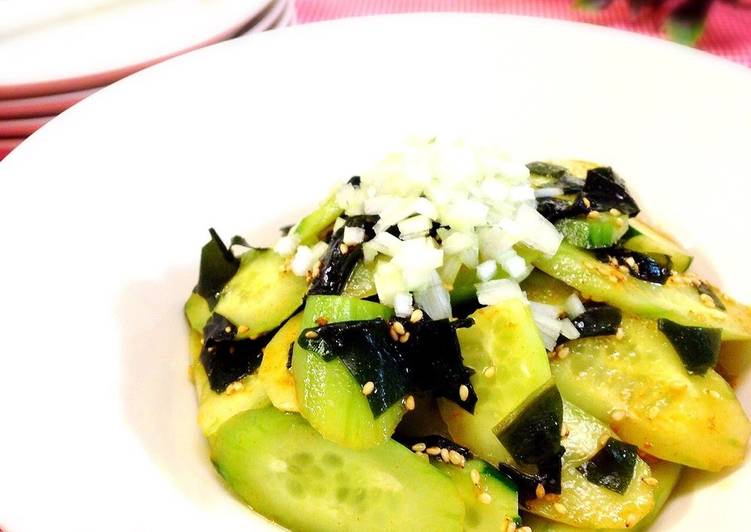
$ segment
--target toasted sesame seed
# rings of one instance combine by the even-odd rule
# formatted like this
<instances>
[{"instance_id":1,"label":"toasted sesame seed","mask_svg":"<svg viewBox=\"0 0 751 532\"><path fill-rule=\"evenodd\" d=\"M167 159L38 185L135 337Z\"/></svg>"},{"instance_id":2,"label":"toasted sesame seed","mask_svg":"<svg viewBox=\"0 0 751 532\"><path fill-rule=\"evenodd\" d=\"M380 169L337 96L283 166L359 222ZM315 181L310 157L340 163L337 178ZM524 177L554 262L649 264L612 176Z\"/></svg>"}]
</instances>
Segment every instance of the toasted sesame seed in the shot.
<instances>
[{"instance_id":1,"label":"toasted sesame seed","mask_svg":"<svg viewBox=\"0 0 751 532\"><path fill-rule=\"evenodd\" d=\"M517 526L515 521L511 520L508 524L505 532L515 532L516 530L516 526Z\"/></svg>"},{"instance_id":2,"label":"toasted sesame seed","mask_svg":"<svg viewBox=\"0 0 751 532\"><path fill-rule=\"evenodd\" d=\"M591 211L587 214L587 218L592 219L596 219L600 217L600 213L597 211Z\"/></svg>"},{"instance_id":3,"label":"toasted sesame seed","mask_svg":"<svg viewBox=\"0 0 751 532\"><path fill-rule=\"evenodd\" d=\"M545 497L546 493L545 489L542 483L538 483L535 490L535 494L536 498L541 499Z\"/></svg>"},{"instance_id":4,"label":"toasted sesame seed","mask_svg":"<svg viewBox=\"0 0 751 532\"><path fill-rule=\"evenodd\" d=\"M442 450L438 447L428 447L425 452L429 455L432 456L436 456L440 454Z\"/></svg>"},{"instance_id":5,"label":"toasted sesame seed","mask_svg":"<svg viewBox=\"0 0 751 532\"><path fill-rule=\"evenodd\" d=\"M408 331L403 334L404 335L399 336L399 342L401 343L405 343L409 340L410 336L410 332Z\"/></svg>"},{"instance_id":6,"label":"toasted sesame seed","mask_svg":"<svg viewBox=\"0 0 751 532\"><path fill-rule=\"evenodd\" d=\"M339 247L339 250L341 254L347 254L349 251L349 247L347 244L341 243Z\"/></svg>"},{"instance_id":7,"label":"toasted sesame seed","mask_svg":"<svg viewBox=\"0 0 751 532\"><path fill-rule=\"evenodd\" d=\"M240 381L236 381L232 383L224 390L227 395L231 395L236 392L240 391L243 387L243 383Z\"/></svg>"},{"instance_id":8,"label":"toasted sesame seed","mask_svg":"<svg viewBox=\"0 0 751 532\"><path fill-rule=\"evenodd\" d=\"M557 354L558 358L563 359L564 359L570 354L570 350L569 348L564 346L557 350Z\"/></svg>"},{"instance_id":9,"label":"toasted sesame seed","mask_svg":"<svg viewBox=\"0 0 751 532\"><path fill-rule=\"evenodd\" d=\"M570 430L567 424L565 423L563 423L561 427L561 438L566 438L570 434Z\"/></svg>"},{"instance_id":10,"label":"toasted sesame seed","mask_svg":"<svg viewBox=\"0 0 751 532\"><path fill-rule=\"evenodd\" d=\"M716 306L714 301L710 295L706 294L701 294L700 297L701 302L706 306L712 308Z\"/></svg>"},{"instance_id":11,"label":"toasted sesame seed","mask_svg":"<svg viewBox=\"0 0 751 532\"><path fill-rule=\"evenodd\" d=\"M613 283L617 283L619 280L617 276L611 274L611 275L608 276L609 281Z\"/></svg>"},{"instance_id":12,"label":"toasted sesame seed","mask_svg":"<svg viewBox=\"0 0 751 532\"><path fill-rule=\"evenodd\" d=\"M368 381L363 385L362 389L362 393L366 396L372 394L375 389L375 385L372 381Z\"/></svg>"},{"instance_id":13,"label":"toasted sesame seed","mask_svg":"<svg viewBox=\"0 0 751 532\"><path fill-rule=\"evenodd\" d=\"M615 221L615 223L616 227L621 228L626 225L626 222L621 218L617 218Z\"/></svg>"},{"instance_id":14,"label":"toasted sesame seed","mask_svg":"<svg viewBox=\"0 0 751 532\"><path fill-rule=\"evenodd\" d=\"M216 347L214 346L210 346L207 348L207 352L211 353L215 351Z\"/></svg>"},{"instance_id":15,"label":"toasted sesame seed","mask_svg":"<svg viewBox=\"0 0 751 532\"><path fill-rule=\"evenodd\" d=\"M410 322L412 323L416 323L423 319L423 311L420 309L416 309L411 313L410 318Z\"/></svg>"},{"instance_id":16,"label":"toasted sesame seed","mask_svg":"<svg viewBox=\"0 0 751 532\"><path fill-rule=\"evenodd\" d=\"M228 327L225 327L224 331L226 332L224 333L231 333L232 330L230 326L226 326Z\"/></svg>"},{"instance_id":17,"label":"toasted sesame seed","mask_svg":"<svg viewBox=\"0 0 751 532\"><path fill-rule=\"evenodd\" d=\"M414 454L417 456L428 456L424 454L426 453L420 451L416 451Z\"/></svg>"},{"instance_id":18,"label":"toasted sesame seed","mask_svg":"<svg viewBox=\"0 0 751 532\"><path fill-rule=\"evenodd\" d=\"M449 459L452 464L456 465L460 465L463 461L463 457L461 454L454 450L450 450L449 453Z\"/></svg>"},{"instance_id":19,"label":"toasted sesame seed","mask_svg":"<svg viewBox=\"0 0 751 532\"><path fill-rule=\"evenodd\" d=\"M463 384L459 387L459 396L462 401L466 401L468 399L469 395L469 390L467 386Z\"/></svg>"},{"instance_id":20,"label":"toasted sesame seed","mask_svg":"<svg viewBox=\"0 0 751 532\"><path fill-rule=\"evenodd\" d=\"M681 392L686 390L687 389L687 385L686 383L675 381L677 382L673 382L670 386L671 390L675 392Z\"/></svg>"},{"instance_id":21,"label":"toasted sesame seed","mask_svg":"<svg viewBox=\"0 0 751 532\"><path fill-rule=\"evenodd\" d=\"M319 336L317 332L312 330L310 330L305 333L305 338L312 339L316 338Z\"/></svg>"},{"instance_id":22,"label":"toasted sesame seed","mask_svg":"<svg viewBox=\"0 0 751 532\"><path fill-rule=\"evenodd\" d=\"M720 399L721 397L720 393L715 390L710 390L709 393L710 396L716 399Z\"/></svg>"},{"instance_id":23,"label":"toasted sesame seed","mask_svg":"<svg viewBox=\"0 0 751 532\"><path fill-rule=\"evenodd\" d=\"M627 274L630 272L629 268L625 265L619 265L618 267L619 271L625 274Z\"/></svg>"},{"instance_id":24,"label":"toasted sesame seed","mask_svg":"<svg viewBox=\"0 0 751 532\"><path fill-rule=\"evenodd\" d=\"M449 450L445 448L441 448L440 451L440 456L442 461L446 463L450 463L450 457Z\"/></svg>"},{"instance_id":25,"label":"toasted sesame seed","mask_svg":"<svg viewBox=\"0 0 751 532\"><path fill-rule=\"evenodd\" d=\"M532 531L531 527L527 526L522 526L524 527L517 528L518 532L532 532Z\"/></svg>"},{"instance_id":26,"label":"toasted sesame seed","mask_svg":"<svg viewBox=\"0 0 751 532\"><path fill-rule=\"evenodd\" d=\"M492 501L492 496L487 492L483 492L478 495L478 500L483 504L490 504Z\"/></svg>"},{"instance_id":27,"label":"toasted sesame seed","mask_svg":"<svg viewBox=\"0 0 751 532\"><path fill-rule=\"evenodd\" d=\"M398 321L394 321L391 326L395 331L400 336L405 334L405 329L402 323Z\"/></svg>"},{"instance_id":28,"label":"toasted sesame seed","mask_svg":"<svg viewBox=\"0 0 751 532\"><path fill-rule=\"evenodd\" d=\"M411 411L415 409L415 401L414 396L410 395L405 398L405 400L404 405L406 409L406 410Z\"/></svg>"},{"instance_id":29,"label":"toasted sesame seed","mask_svg":"<svg viewBox=\"0 0 751 532\"><path fill-rule=\"evenodd\" d=\"M611 419L616 422L621 421L626 418L626 413L624 410L616 409L611 412Z\"/></svg>"},{"instance_id":30,"label":"toasted sesame seed","mask_svg":"<svg viewBox=\"0 0 751 532\"><path fill-rule=\"evenodd\" d=\"M647 415L648 419L653 420L658 416L659 412L659 408L657 406L653 406L648 410Z\"/></svg>"},{"instance_id":31,"label":"toasted sesame seed","mask_svg":"<svg viewBox=\"0 0 751 532\"><path fill-rule=\"evenodd\" d=\"M421 442L417 443L416 443L411 446L411 449L416 452L420 452L425 451L427 447L425 443Z\"/></svg>"},{"instance_id":32,"label":"toasted sesame seed","mask_svg":"<svg viewBox=\"0 0 751 532\"><path fill-rule=\"evenodd\" d=\"M626 517L625 522L625 526L628 528L632 526L637 523L638 519L637 515L633 514L634 513L629 513Z\"/></svg>"},{"instance_id":33,"label":"toasted sesame seed","mask_svg":"<svg viewBox=\"0 0 751 532\"><path fill-rule=\"evenodd\" d=\"M623 339L625 333L622 327L618 327L618 328L615 335L618 340Z\"/></svg>"},{"instance_id":34,"label":"toasted sesame seed","mask_svg":"<svg viewBox=\"0 0 751 532\"><path fill-rule=\"evenodd\" d=\"M567 510L566 506L559 502L555 502L553 506L557 513L564 514L568 511Z\"/></svg>"},{"instance_id":35,"label":"toasted sesame seed","mask_svg":"<svg viewBox=\"0 0 751 532\"><path fill-rule=\"evenodd\" d=\"M316 320L317 325L322 326L324 326L328 324L328 319L322 316L320 318L319 316Z\"/></svg>"},{"instance_id":36,"label":"toasted sesame seed","mask_svg":"<svg viewBox=\"0 0 751 532\"><path fill-rule=\"evenodd\" d=\"M389 328L389 333L393 341L398 342L400 338L399 336L393 328Z\"/></svg>"},{"instance_id":37,"label":"toasted sesame seed","mask_svg":"<svg viewBox=\"0 0 751 532\"><path fill-rule=\"evenodd\" d=\"M649 477L644 477L643 476L642 481L649 486L654 487L658 485L659 481L658 479L654 477L648 476Z\"/></svg>"},{"instance_id":38,"label":"toasted sesame seed","mask_svg":"<svg viewBox=\"0 0 751 532\"><path fill-rule=\"evenodd\" d=\"M621 214L621 213L618 209L612 208L609 210L609 214L613 216L620 216Z\"/></svg>"},{"instance_id":39,"label":"toasted sesame seed","mask_svg":"<svg viewBox=\"0 0 751 532\"><path fill-rule=\"evenodd\" d=\"M473 468L470 472L470 477L474 485L479 485L480 481L480 474L478 470Z\"/></svg>"},{"instance_id":40,"label":"toasted sesame seed","mask_svg":"<svg viewBox=\"0 0 751 532\"><path fill-rule=\"evenodd\" d=\"M237 329L237 331L239 334L243 334L249 331L249 327L246 325L239 325Z\"/></svg>"},{"instance_id":41,"label":"toasted sesame seed","mask_svg":"<svg viewBox=\"0 0 751 532\"><path fill-rule=\"evenodd\" d=\"M483 370L483 374L486 378L490 378L494 377L496 373L496 369L495 366L492 366L488 367Z\"/></svg>"},{"instance_id":42,"label":"toasted sesame seed","mask_svg":"<svg viewBox=\"0 0 751 532\"><path fill-rule=\"evenodd\" d=\"M591 202L588 198L584 197L582 199L584 206L589 209L591 206Z\"/></svg>"}]
</instances>

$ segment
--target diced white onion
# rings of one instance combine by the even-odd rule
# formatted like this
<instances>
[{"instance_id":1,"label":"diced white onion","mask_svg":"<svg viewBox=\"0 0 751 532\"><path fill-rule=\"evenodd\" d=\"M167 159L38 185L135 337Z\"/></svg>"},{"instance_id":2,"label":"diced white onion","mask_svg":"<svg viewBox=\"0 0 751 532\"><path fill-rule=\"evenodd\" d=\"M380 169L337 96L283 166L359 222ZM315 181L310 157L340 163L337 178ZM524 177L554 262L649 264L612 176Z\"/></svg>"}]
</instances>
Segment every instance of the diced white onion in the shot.
<instances>
[{"instance_id":1,"label":"diced white onion","mask_svg":"<svg viewBox=\"0 0 751 532\"><path fill-rule=\"evenodd\" d=\"M570 340L576 339L580 337L580 333L569 318L564 318L566 319L561 320L561 334L565 337Z\"/></svg>"},{"instance_id":2,"label":"diced white onion","mask_svg":"<svg viewBox=\"0 0 751 532\"><path fill-rule=\"evenodd\" d=\"M403 243L400 239L387 232L377 233L373 239L368 242L370 245L380 253L390 256L395 256L399 251Z\"/></svg>"},{"instance_id":3,"label":"diced white onion","mask_svg":"<svg viewBox=\"0 0 751 532\"><path fill-rule=\"evenodd\" d=\"M433 204L428 198L424 197L419 197L414 201L413 206L414 213L415 212L422 215L434 220L438 217L438 212L436 208Z\"/></svg>"},{"instance_id":4,"label":"diced white onion","mask_svg":"<svg viewBox=\"0 0 751 532\"><path fill-rule=\"evenodd\" d=\"M313 259L313 253L310 247L302 245L297 247L297 250L291 262L291 269L294 274L300 276L305 276L309 270Z\"/></svg>"},{"instance_id":5,"label":"diced white onion","mask_svg":"<svg viewBox=\"0 0 751 532\"><path fill-rule=\"evenodd\" d=\"M360 227L345 227L343 234L343 242L348 245L356 245L362 243L365 237L365 229Z\"/></svg>"},{"instance_id":6,"label":"diced white onion","mask_svg":"<svg viewBox=\"0 0 751 532\"><path fill-rule=\"evenodd\" d=\"M439 275L435 271L431 273L429 285L424 289L416 291L414 295L414 300L430 318L435 320L451 318L452 314L449 293L443 285Z\"/></svg>"},{"instance_id":7,"label":"diced white onion","mask_svg":"<svg viewBox=\"0 0 751 532\"><path fill-rule=\"evenodd\" d=\"M409 317L413 310L413 299L412 295L408 292L400 292L395 295L394 300L394 311L397 317Z\"/></svg>"},{"instance_id":8,"label":"diced white onion","mask_svg":"<svg viewBox=\"0 0 751 532\"><path fill-rule=\"evenodd\" d=\"M474 239L469 234L460 232L453 232L443 240L442 245L445 253L452 255L460 253L474 244Z\"/></svg>"},{"instance_id":9,"label":"diced white onion","mask_svg":"<svg viewBox=\"0 0 751 532\"><path fill-rule=\"evenodd\" d=\"M345 219L340 217L338 217L335 221L333 227L333 231L334 233L338 231L339 229L345 225Z\"/></svg>"},{"instance_id":10,"label":"diced white onion","mask_svg":"<svg viewBox=\"0 0 751 532\"><path fill-rule=\"evenodd\" d=\"M326 242L321 241L315 244L311 249L312 253L312 257L311 259L313 263L318 260L322 258L329 246Z\"/></svg>"},{"instance_id":11,"label":"diced white onion","mask_svg":"<svg viewBox=\"0 0 751 532\"><path fill-rule=\"evenodd\" d=\"M453 255L444 259L444 263L440 271L440 276L443 282L452 286L456 278L462 265L460 257Z\"/></svg>"},{"instance_id":12,"label":"diced white onion","mask_svg":"<svg viewBox=\"0 0 751 532\"><path fill-rule=\"evenodd\" d=\"M416 215L401 221L397 225L401 235L411 235L423 233L424 234L428 232L432 227L432 219L422 215Z\"/></svg>"},{"instance_id":13,"label":"diced white onion","mask_svg":"<svg viewBox=\"0 0 751 532\"><path fill-rule=\"evenodd\" d=\"M524 259L516 253L513 249L509 249L501 254L497 259L503 270L507 272L511 278L520 281L528 275L528 265Z\"/></svg>"},{"instance_id":14,"label":"diced white onion","mask_svg":"<svg viewBox=\"0 0 751 532\"><path fill-rule=\"evenodd\" d=\"M508 279L499 279L497 280L492 280L481 283L475 285L477 292L477 298L480 304L485 305L494 305L510 299L518 298L523 299L524 295L517 283Z\"/></svg>"},{"instance_id":15,"label":"diced white onion","mask_svg":"<svg viewBox=\"0 0 751 532\"><path fill-rule=\"evenodd\" d=\"M491 279L495 274L497 270L497 264L494 259L490 259L478 265L476 269L476 273L478 278L482 281L487 281Z\"/></svg>"},{"instance_id":16,"label":"diced white onion","mask_svg":"<svg viewBox=\"0 0 751 532\"><path fill-rule=\"evenodd\" d=\"M299 243L299 236L292 231L289 234L283 237L278 240L274 247L274 251L283 257L287 257L293 255Z\"/></svg>"},{"instance_id":17,"label":"diced white onion","mask_svg":"<svg viewBox=\"0 0 751 532\"><path fill-rule=\"evenodd\" d=\"M535 199L535 195L533 190L530 185L514 186L509 191L508 196L512 201L519 202L527 201Z\"/></svg>"},{"instance_id":18,"label":"diced white onion","mask_svg":"<svg viewBox=\"0 0 751 532\"><path fill-rule=\"evenodd\" d=\"M549 256L555 255L562 240L562 235L556 230L555 226L540 214L532 207L523 204L518 210L514 221L518 225L521 235L523 241L532 248L536 249Z\"/></svg>"},{"instance_id":19,"label":"diced white onion","mask_svg":"<svg viewBox=\"0 0 751 532\"><path fill-rule=\"evenodd\" d=\"M534 194L535 198L539 199L560 196L564 194L564 190L559 187L547 187L543 188L535 189Z\"/></svg>"},{"instance_id":20,"label":"diced white onion","mask_svg":"<svg viewBox=\"0 0 751 532\"><path fill-rule=\"evenodd\" d=\"M534 315L540 315L556 319L559 319L560 314L561 310L559 306L545 304L532 301L529 301L530 308Z\"/></svg>"},{"instance_id":21,"label":"diced white onion","mask_svg":"<svg viewBox=\"0 0 751 532\"><path fill-rule=\"evenodd\" d=\"M567 298L564 304L564 307L569 318L575 318L585 312L586 310L582 302L576 293L574 292Z\"/></svg>"},{"instance_id":22,"label":"diced white onion","mask_svg":"<svg viewBox=\"0 0 751 532\"><path fill-rule=\"evenodd\" d=\"M401 292L406 292L401 270L391 261L378 261L376 267L374 274L374 280L379 299L382 304L393 306L394 300L397 294Z\"/></svg>"}]
</instances>

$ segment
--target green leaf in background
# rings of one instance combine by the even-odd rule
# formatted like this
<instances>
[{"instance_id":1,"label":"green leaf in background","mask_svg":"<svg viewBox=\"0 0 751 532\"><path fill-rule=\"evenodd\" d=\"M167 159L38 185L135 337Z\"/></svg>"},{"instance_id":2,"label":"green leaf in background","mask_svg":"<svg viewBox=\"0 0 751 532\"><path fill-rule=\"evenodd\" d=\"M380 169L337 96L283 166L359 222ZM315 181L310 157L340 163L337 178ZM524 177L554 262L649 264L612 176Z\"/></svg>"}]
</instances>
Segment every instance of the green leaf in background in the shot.
<instances>
[{"instance_id":1,"label":"green leaf in background","mask_svg":"<svg viewBox=\"0 0 751 532\"><path fill-rule=\"evenodd\" d=\"M677 42L691 46L695 45L703 33L706 19L712 0L685 0L673 10L665 21L664 30L669 38Z\"/></svg>"}]
</instances>

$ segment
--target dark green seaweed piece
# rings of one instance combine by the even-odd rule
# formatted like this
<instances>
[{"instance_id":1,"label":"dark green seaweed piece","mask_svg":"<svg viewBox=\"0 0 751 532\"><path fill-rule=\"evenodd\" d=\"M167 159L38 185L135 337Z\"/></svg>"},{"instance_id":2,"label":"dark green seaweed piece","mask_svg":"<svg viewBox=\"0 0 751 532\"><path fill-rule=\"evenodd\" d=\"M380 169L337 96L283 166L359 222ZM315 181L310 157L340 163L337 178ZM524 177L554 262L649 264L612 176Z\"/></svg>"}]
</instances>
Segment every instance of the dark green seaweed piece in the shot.
<instances>
[{"instance_id":1,"label":"dark green seaweed piece","mask_svg":"<svg viewBox=\"0 0 751 532\"><path fill-rule=\"evenodd\" d=\"M435 447L440 448L444 448L450 451L453 450L460 454L467 460L471 460L473 456L472 452L467 448L462 446L450 439L440 435L412 436L404 436L396 434L393 438L406 447L411 449L413 445L420 443L424 443L427 448Z\"/></svg>"},{"instance_id":2,"label":"dark green seaweed piece","mask_svg":"<svg viewBox=\"0 0 751 532\"><path fill-rule=\"evenodd\" d=\"M659 261L651 256L634 251L624 249L620 247L612 247L605 249L598 250L595 254L596 258L603 262L610 262L614 259L619 266L626 266L632 276L645 281L660 284L665 284L671 274L671 266L670 262L661 264L664 260Z\"/></svg>"},{"instance_id":3,"label":"dark green seaweed piece","mask_svg":"<svg viewBox=\"0 0 751 532\"><path fill-rule=\"evenodd\" d=\"M359 188L361 184L361 177L359 176L353 176L348 180L348 184L355 188Z\"/></svg>"},{"instance_id":4,"label":"dark green seaweed piece","mask_svg":"<svg viewBox=\"0 0 751 532\"><path fill-rule=\"evenodd\" d=\"M696 288L699 294L704 294L709 296L714 301L715 307L721 310L726 311L726 307L723 302L715 292L711 286L706 283L702 281Z\"/></svg>"},{"instance_id":5,"label":"dark green seaweed piece","mask_svg":"<svg viewBox=\"0 0 751 532\"><path fill-rule=\"evenodd\" d=\"M471 413L477 400L470 378L472 371L463 364L455 328L471 326L473 320L422 320L414 325L407 320L399 321L410 336L407 342L394 341L391 334L391 323L378 318L373 320L364 320L333 323L303 330L297 341L303 348L317 353L326 361L339 357L361 387L368 382L375 383L375 390L367 397L373 414L377 416L408 393L417 390L452 400ZM461 399L459 390L462 385L466 386L468 392L466 400Z\"/></svg>"},{"instance_id":6,"label":"dark green seaweed piece","mask_svg":"<svg viewBox=\"0 0 751 532\"><path fill-rule=\"evenodd\" d=\"M558 180L566 175L568 171L565 167L545 162L535 161L529 163L526 165L531 174L548 177Z\"/></svg>"},{"instance_id":7,"label":"dark green seaweed piece","mask_svg":"<svg viewBox=\"0 0 751 532\"><path fill-rule=\"evenodd\" d=\"M562 457L565 451L564 447L554 456L538 465L538 473L533 473L525 472L509 464L503 463L498 464L498 470L503 474L507 476L516 484L519 495L519 503L523 505L528 501L536 498L536 490L538 485L542 485L546 493L561 494L561 487Z\"/></svg>"},{"instance_id":8,"label":"dark green seaweed piece","mask_svg":"<svg viewBox=\"0 0 751 532\"><path fill-rule=\"evenodd\" d=\"M622 322L622 313L620 309L604 304L589 305L585 312L576 317L571 320L575 327L579 332L581 337L589 337L611 335L616 334Z\"/></svg>"},{"instance_id":9,"label":"dark green seaweed piece","mask_svg":"<svg viewBox=\"0 0 751 532\"><path fill-rule=\"evenodd\" d=\"M365 242L374 236L373 227L378 220L378 216L361 215L350 217L345 221L345 225L333 234L330 240L328 248L322 259L319 275L314 279L308 291L308 295L340 295L357 263L363 258L362 244L345 246L343 243L344 227L361 227L365 229Z\"/></svg>"},{"instance_id":10,"label":"dark green seaweed piece","mask_svg":"<svg viewBox=\"0 0 751 532\"><path fill-rule=\"evenodd\" d=\"M709 369L715 367L719 355L722 329L714 328L684 326L667 319L658 319L658 328L668 339L680 357L687 370L691 373L703 375Z\"/></svg>"},{"instance_id":11,"label":"dark green seaweed piece","mask_svg":"<svg viewBox=\"0 0 751 532\"><path fill-rule=\"evenodd\" d=\"M276 331L272 331L255 339L234 340L237 333L237 327L220 314L214 312L204 328L204 342L200 355L200 360L206 372L212 390L217 393L222 393L232 383L254 372L260 365L263 355L262 351L271 339Z\"/></svg>"},{"instance_id":12,"label":"dark green seaweed piece","mask_svg":"<svg viewBox=\"0 0 751 532\"><path fill-rule=\"evenodd\" d=\"M206 299L211 310L214 306L222 289L238 270L240 262L230 251L213 228L209 228L211 240L202 247L198 283L193 291Z\"/></svg>"},{"instance_id":13,"label":"dark green seaweed piece","mask_svg":"<svg viewBox=\"0 0 751 532\"><path fill-rule=\"evenodd\" d=\"M518 463L529 465L538 465L547 461L559 454L561 449L561 429L563 413L562 397L552 381L543 386L542 390L524 403L510 414L495 427L494 432L498 439Z\"/></svg>"},{"instance_id":14,"label":"dark green seaweed piece","mask_svg":"<svg viewBox=\"0 0 751 532\"><path fill-rule=\"evenodd\" d=\"M562 219L575 217L587 214L591 209L584 200L584 196L580 193L571 201L560 198L542 198L537 201L537 211L544 217L552 223Z\"/></svg>"},{"instance_id":15,"label":"dark green seaweed piece","mask_svg":"<svg viewBox=\"0 0 751 532\"><path fill-rule=\"evenodd\" d=\"M610 167L599 167L588 170L583 190L591 205L592 210L599 211L608 211L613 208L618 210L622 213L631 216L636 216L640 211L638 206L627 190L625 183Z\"/></svg>"},{"instance_id":16,"label":"dark green seaweed piece","mask_svg":"<svg viewBox=\"0 0 751 532\"><path fill-rule=\"evenodd\" d=\"M633 477L637 454L637 447L611 437L601 449L590 459L585 463L576 468L590 482L622 495L627 489Z\"/></svg>"}]
</instances>

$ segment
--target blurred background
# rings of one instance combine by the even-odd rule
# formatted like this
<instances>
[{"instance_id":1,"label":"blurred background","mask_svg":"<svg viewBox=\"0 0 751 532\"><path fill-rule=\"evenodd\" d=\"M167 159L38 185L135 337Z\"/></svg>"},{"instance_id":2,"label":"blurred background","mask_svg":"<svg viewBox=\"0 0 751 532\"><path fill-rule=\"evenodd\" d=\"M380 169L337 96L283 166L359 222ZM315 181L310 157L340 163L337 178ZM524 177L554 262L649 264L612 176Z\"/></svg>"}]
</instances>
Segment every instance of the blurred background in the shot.
<instances>
[{"instance_id":1,"label":"blurred background","mask_svg":"<svg viewBox=\"0 0 751 532\"><path fill-rule=\"evenodd\" d=\"M393 13L455 11L461 12L502 13L573 20L618 28L664 38L751 66L751 0L0 0L0 159L55 116L105 86L158 62L192 50L226 40L300 24L340 18Z\"/></svg>"}]
</instances>

